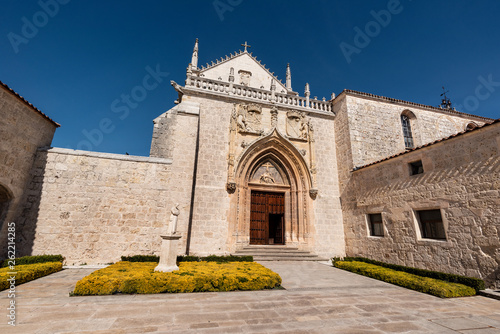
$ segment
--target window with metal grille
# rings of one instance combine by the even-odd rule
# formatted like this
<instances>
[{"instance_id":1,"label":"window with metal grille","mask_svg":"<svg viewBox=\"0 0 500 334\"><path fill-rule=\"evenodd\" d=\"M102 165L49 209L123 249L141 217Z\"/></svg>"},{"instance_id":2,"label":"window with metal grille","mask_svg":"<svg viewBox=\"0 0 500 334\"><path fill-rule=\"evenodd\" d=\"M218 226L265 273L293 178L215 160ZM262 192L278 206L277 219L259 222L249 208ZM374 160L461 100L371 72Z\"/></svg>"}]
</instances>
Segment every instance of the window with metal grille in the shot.
<instances>
[{"instance_id":1,"label":"window with metal grille","mask_svg":"<svg viewBox=\"0 0 500 334\"><path fill-rule=\"evenodd\" d=\"M406 149L410 149L415 147L414 146L411 128L410 119L409 117L405 115L401 115L401 120L404 138L405 146Z\"/></svg>"},{"instance_id":2,"label":"window with metal grille","mask_svg":"<svg viewBox=\"0 0 500 334\"><path fill-rule=\"evenodd\" d=\"M370 236L377 236L381 237L384 236L383 225L382 217L381 213L377 213L375 214L368 214Z\"/></svg>"},{"instance_id":3,"label":"window with metal grille","mask_svg":"<svg viewBox=\"0 0 500 334\"><path fill-rule=\"evenodd\" d=\"M417 211L417 215L418 215L421 234L421 237L425 239L429 239L446 240L446 237L443 223L441 213L439 209L432 210L425 210Z\"/></svg>"}]
</instances>

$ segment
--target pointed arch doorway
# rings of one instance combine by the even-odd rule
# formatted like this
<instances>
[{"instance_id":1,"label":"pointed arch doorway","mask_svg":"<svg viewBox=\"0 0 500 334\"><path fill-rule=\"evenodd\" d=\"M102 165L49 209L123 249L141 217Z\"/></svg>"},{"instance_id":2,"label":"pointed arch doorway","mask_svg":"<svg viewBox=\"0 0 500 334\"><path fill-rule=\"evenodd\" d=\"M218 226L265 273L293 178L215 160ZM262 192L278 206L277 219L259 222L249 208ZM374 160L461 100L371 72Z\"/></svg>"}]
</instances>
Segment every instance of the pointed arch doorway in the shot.
<instances>
[{"instance_id":1,"label":"pointed arch doorway","mask_svg":"<svg viewBox=\"0 0 500 334\"><path fill-rule=\"evenodd\" d=\"M247 147L240 155L235 165L234 182L233 187L235 196L231 196L231 207L229 220L233 238L229 239L231 244L237 249L246 245L291 245L308 248L310 239L310 221L312 217L309 192L311 188L311 178L306 163L298 150L275 129L270 134L256 141Z\"/></svg>"},{"instance_id":2,"label":"pointed arch doorway","mask_svg":"<svg viewBox=\"0 0 500 334\"><path fill-rule=\"evenodd\" d=\"M248 186L250 193L250 245L260 245L285 244L285 196L289 194L290 186L289 178L286 172L278 161L271 155L266 155L257 161L251 170L248 182Z\"/></svg>"},{"instance_id":3,"label":"pointed arch doorway","mask_svg":"<svg viewBox=\"0 0 500 334\"><path fill-rule=\"evenodd\" d=\"M271 244L283 245L285 241L284 231L285 227L284 221L285 211L285 193L279 192L271 192L252 190L251 195L250 235L250 245L266 245Z\"/></svg>"}]
</instances>

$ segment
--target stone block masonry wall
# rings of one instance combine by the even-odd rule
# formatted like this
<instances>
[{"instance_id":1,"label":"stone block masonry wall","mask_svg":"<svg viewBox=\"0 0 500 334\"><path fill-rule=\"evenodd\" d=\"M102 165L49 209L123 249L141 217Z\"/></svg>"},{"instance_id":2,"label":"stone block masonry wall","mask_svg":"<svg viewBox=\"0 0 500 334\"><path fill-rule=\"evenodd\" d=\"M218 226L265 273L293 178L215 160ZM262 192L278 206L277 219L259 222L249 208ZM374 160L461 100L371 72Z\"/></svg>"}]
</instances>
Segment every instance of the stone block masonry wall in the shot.
<instances>
[{"instance_id":1,"label":"stone block masonry wall","mask_svg":"<svg viewBox=\"0 0 500 334\"><path fill-rule=\"evenodd\" d=\"M347 94L345 98L347 113L352 158L354 167L359 167L405 151L403 132L401 122L401 114L405 111L411 112L415 117L410 120L413 136L414 146L419 146L464 131L467 124L473 121L479 125L484 124L485 119L465 115L451 114L437 110L426 109L422 107L384 101L362 96L354 96ZM342 100L341 95L338 100Z\"/></svg>"},{"instance_id":2,"label":"stone block masonry wall","mask_svg":"<svg viewBox=\"0 0 500 334\"><path fill-rule=\"evenodd\" d=\"M46 118L13 93L3 86L0 87L0 202L1 202L6 188L8 203L0 203L0 258L8 255L5 250L7 233L7 222L15 222L19 232L22 224L18 219L22 209L24 192L30 180L30 172L38 147L50 146L57 125Z\"/></svg>"},{"instance_id":3,"label":"stone block masonry wall","mask_svg":"<svg viewBox=\"0 0 500 334\"><path fill-rule=\"evenodd\" d=\"M173 183L177 182L172 172L172 161L166 159L128 156L61 149L57 148L39 152L33 168L33 180L27 192L28 198L22 219L26 222L20 244L23 255L52 254L63 254L68 264L100 264L118 261L122 255L148 254L159 254L161 241L160 234L165 233L173 203L178 201L181 207L187 207L189 203L189 192L176 192ZM182 210L179 219L179 225L186 226L188 214Z\"/></svg>"},{"instance_id":4,"label":"stone block masonry wall","mask_svg":"<svg viewBox=\"0 0 500 334\"><path fill-rule=\"evenodd\" d=\"M312 220L314 237L314 247L312 250L318 255L327 257L338 256L343 256L345 253L345 246L343 226L338 179L337 160L335 141L334 119L329 118L311 117L311 122L314 128L314 144L316 160L318 195L316 199L312 202L314 210L314 219Z\"/></svg>"},{"instance_id":5,"label":"stone block masonry wall","mask_svg":"<svg viewBox=\"0 0 500 334\"><path fill-rule=\"evenodd\" d=\"M178 230L183 236L179 242L179 253L184 254L187 248L189 231L189 221L191 213L191 205L196 154L196 149L198 137L199 109L199 104L190 100L188 96L184 96L182 102L156 119L151 147L151 156L172 159L171 171L172 173L171 187L169 193L173 201L177 201L181 204L179 207L181 214L179 217Z\"/></svg>"},{"instance_id":6,"label":"stone block masonry wall","mask_svg":"<svg viewBox=\"0 0 500 334\"><path fill-rule=\"evenodd\" d=\"M495 123L432 145L353 172L352 179L342 197L346 242L346 251L349 256L361 256L392 263L482 278L491 287L500 288L500 123ZM440 209L446 234L446 241L421 238L416 210ZM383 218L384 237L369 237L367 217L368 213L381 213ZM424 172L410 177L408 163L422 159Z\"/></svg>"},{"instance_id":7,"label":"stone block masonry wall","mask_svg":"<svg viewBox=\"0 0 500 334\"><path fill-rule=\"evenodd\" d=\"M229 130L231 114L233 110L233 104L228 102L199 97L189 97L189 100L200 104L200 127L198 160L193 215L190 253L199 255L220 254L227 253L228 227L229 201L229 195L226 190L229 138Z\"/></svg>"}]
</instances>

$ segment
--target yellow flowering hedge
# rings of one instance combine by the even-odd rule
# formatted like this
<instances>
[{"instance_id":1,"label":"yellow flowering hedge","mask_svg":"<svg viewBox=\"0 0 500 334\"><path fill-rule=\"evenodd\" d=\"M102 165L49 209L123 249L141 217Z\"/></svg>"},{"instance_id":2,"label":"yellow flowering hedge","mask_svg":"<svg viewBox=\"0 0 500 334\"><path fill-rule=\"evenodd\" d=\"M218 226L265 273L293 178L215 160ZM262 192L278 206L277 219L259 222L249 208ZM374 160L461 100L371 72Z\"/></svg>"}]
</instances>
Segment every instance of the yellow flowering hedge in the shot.
<instances>
[{"instance_id":1,"label":"yellow flowering hedge","mask_svg":"<svg viewBox=\"0 0 500 334\"><path fill-rule=\"evenodd\" d=\"M425 293L444 298L470 296L477 294L474 288L458 283L452 283L428 277L424 277L371 264L355 261L336 261L334 264L335 267L346 270L383 281L400 286Z\"/></svg>"},{"instance_id":2,"label":"yellow flowering hedge","mask_svg":"<svg viewBox=\"0 0 500 334\"><path fill-rule=\"evenodd\" d=\"M40 263L24 265L16 265L12 271L9 267L1 268L0 271L0 291L10 288L11 281L7 281L12 277L15 276L15 285L18 285L62 270L62 262L47 262L45 263ZM12 272L17 273L12 275Z\"/></svg>"},{"instance_id":3,"label":"yellow flowering hedge","mask_svg":"<svg viewBox=\"0 0 500 334\"><path fill-rule=\"evenodd\" d=\"M206 262L179 262L179 270L170 273L154 272L154 268L159 264L155 262L133 262L121 261L102 269L98 270L78 281L74 291L74 295L104 295L118 293L135 294L203 292L214 291L250 290L270 289L281 285L281 279L278 274L255 262L230 262L226 263Z\"/></svg>"}]
</instances>

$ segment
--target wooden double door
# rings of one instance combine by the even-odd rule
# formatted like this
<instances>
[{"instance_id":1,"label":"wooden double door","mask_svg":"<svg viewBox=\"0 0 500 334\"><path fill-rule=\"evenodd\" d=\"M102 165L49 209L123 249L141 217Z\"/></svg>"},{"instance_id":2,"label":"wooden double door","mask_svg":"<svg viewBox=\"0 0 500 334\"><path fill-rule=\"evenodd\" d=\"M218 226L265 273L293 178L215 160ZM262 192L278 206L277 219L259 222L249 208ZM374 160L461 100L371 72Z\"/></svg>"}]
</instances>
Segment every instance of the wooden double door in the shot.
<instances>
[{"instance_id":1,"label":"wooden double door","mask_svg":"<svg viewBox=\"0 0 500 334\"><path fill-rule=\"evenodd\" d=\"M285 194L281 193L258 191L251 191L251 204L250 227L250 244L255 245L284 244L284 230Z\"/></svg>"}]
</instances>

